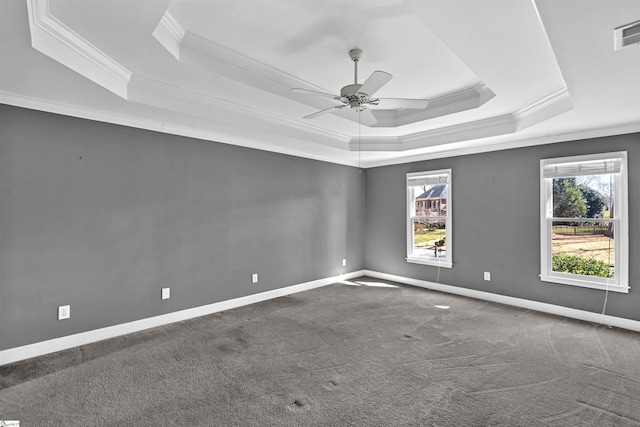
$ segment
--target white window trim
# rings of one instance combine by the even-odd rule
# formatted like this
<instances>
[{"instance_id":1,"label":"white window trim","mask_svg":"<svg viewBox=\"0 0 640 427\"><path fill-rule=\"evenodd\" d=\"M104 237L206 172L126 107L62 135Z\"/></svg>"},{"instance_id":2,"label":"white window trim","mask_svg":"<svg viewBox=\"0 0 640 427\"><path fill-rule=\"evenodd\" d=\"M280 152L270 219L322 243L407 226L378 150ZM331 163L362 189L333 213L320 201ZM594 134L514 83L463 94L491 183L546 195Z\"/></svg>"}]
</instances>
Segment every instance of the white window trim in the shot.
<instances>
[{"instance_id":1,"label":"white window trim","mask_svg":"<svg viewBox=\"0 0 640 427\"><path fill-rule=\"evenodd\" d=\"M453 268L452 256L453 252L452 248L453 244L452 233L452 207L453 203L452 188L452 169L443 169L423 172L408 173L405 181L406 190L407 208L406 215L407 230L406 241L406 262L448 268ZM414 195L411 187L409 184L410 179L418 177L430 176L447 175L447 214L445 222L446 226L446 259L416 257L412 257L413 247L413 234L414 230L412 214L415 207Z\"/></svg>"},{"instance_id":2,"label":"white window trim","mask_svg":"<svg viewBox=\"0 0 640 427\"><path fill-rule=\"evenodd\" d=\"M545 159L540 160L540 218L541 252L541 272L540 277L542 281L623 293L629 293L628 269L629 265L628 240L628 184L627 151L622 151L579 156ZM614 203L616 215L614 219L616 232L614 241L614 245L616 273L614 279L601 278L567 273L553 272L551 258L552 252L551 223L558 218L553 218L552 179L543 177L543 172L546 165L553 164L582 162L613 158L619 158L621 162L621 172L614 177L615 186Z\"/></svg>"}]
</instances>

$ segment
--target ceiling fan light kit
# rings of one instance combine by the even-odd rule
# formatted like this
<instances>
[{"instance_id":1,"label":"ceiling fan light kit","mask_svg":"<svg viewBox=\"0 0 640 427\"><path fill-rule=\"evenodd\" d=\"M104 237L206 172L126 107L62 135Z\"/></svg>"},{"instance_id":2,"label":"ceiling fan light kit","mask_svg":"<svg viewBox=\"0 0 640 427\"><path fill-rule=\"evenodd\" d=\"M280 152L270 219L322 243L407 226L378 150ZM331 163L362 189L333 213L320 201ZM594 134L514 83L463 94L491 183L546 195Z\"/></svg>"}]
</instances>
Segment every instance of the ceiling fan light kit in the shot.
<instances>
[{"instance_id":1,"label":"ceiling fan light kit","mask_svg":"<svg viewBox=\"0 0 640 427\"><path fill-rule=\"evenodd\" d=\"M386 72L378 70L373 72L362 85L358 83L358 63L362 57L363 53L362 49L354 48L349 51L349 57L354 63L354 83L344 86L340 91L340 95L335 95L327 93L298 88L290 89L295 92L317 96L327 97L342 103L303 117L307 120L329 112L348 107L357 112L361 112L369 106L378 106L382 101L382 107L386 101L392 101L397 106L404 108L425 109L428 104L428 100L424 99L388 98L374 98L372 95L389 82L393 76Z\"/></svg>"}]
</instances>

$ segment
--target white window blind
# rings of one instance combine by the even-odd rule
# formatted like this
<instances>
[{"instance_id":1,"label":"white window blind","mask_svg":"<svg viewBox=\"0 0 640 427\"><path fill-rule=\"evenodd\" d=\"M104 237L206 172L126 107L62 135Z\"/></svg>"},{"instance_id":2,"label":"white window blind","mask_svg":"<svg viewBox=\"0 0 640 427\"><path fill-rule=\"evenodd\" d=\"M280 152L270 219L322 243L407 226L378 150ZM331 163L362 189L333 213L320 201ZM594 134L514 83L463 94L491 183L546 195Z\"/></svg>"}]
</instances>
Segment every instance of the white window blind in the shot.
<instances>
[{"instance_id":1,"label":"white window blind","mask_svg":"<svg viewBox=\"0 0 640 427\"><path fill-rule=\"evenodd\" d=\"M444 174L442 175L429 175L425 176L425 175L420 176L420 175L413 176L409 175L407 178L407 184L410 186L424 186L440 184L447 184L449 176Z\"/></svg>"},{"instance_id":2,"label":"white window blind","mask_svg":"<svg viewBox=\"0 0 640 427\"><path fill-rule=\"evenodd\" d=\"M592 175L616 173L620 173L622 166L622 158L608 158L589 161L576 162L548 163L543 166L543 177L547 178L572 177Z\"/></svg>"}]
</instances>

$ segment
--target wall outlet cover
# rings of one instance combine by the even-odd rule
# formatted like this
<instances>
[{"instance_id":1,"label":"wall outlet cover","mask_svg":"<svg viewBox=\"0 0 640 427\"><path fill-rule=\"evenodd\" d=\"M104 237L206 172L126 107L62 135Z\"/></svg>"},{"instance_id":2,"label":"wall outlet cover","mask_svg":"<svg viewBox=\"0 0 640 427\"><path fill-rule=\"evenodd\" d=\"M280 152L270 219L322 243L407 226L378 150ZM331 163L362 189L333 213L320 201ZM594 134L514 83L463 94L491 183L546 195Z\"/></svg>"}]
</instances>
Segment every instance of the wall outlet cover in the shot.
<instances>
[{"instance_id":1,"label":"wall outlet cover","mask_svg":"<svg viewBox=\"0 0 640 427\"><path fill-rule=\"evenodd\" d=\"M166 299L170 299L170 288L162 288L161 298L164 300Z\"/></svg>"},{"instance_id":2,"label":"wall outlet cover","mask_svg":"<svg viewBox=\"0 0 640 427\"><path fill-rule=\"evenodd\" d=\"M70 318L70 305L66 305L64 306L59 306L58 309L58 320L61 320Z\"/></svg>"},{"instance_id":3,"label":"wall outlet cover","mask_svg":"<svg viewBox=\"0 0 640 427\"><path fill-rule=\"evenodd\" d=\"M490 281L491 279L491 273L489 272L484 272L484 280L486 281Z\"/></svg>"},{"instance_id":4,"label":"wall outlet cover","mask_svg":"<svg viewBox=\"0 0 640 427\"><path fill-rule=\"evenodd\" d=\"M257 283L258 281L258 274L256 273L254 274L252 274L252 283Z\"/></svg>"}]
</instances>

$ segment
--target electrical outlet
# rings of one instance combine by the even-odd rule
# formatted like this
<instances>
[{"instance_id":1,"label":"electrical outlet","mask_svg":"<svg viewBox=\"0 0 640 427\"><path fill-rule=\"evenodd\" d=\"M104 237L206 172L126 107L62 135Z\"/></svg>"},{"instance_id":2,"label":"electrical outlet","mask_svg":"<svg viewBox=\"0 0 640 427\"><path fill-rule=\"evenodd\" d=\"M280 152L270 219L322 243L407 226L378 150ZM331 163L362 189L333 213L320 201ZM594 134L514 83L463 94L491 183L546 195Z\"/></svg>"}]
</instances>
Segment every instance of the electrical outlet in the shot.
<instances>
[{"instance_id":1,"label":"electrical outlet","mask_svg":"<svg viewBox=\"0 0 640 427\"><path fill-rule=\"evenodd\" d=\"M484 279L485 281L489 281L491 280L491 276L490 272L484 272Z\"/></svg>"},{"instance_id":2,"label":"electrical outlet","mask_svg":"<svg viewBox=\"0 0 640 427\"><path fill-rule=\"evenodd\" d=\"M258 281L258 275L259 274L255 273L253 274L252 275L252 283L257 283Z\"/></svg>"},{"instance_id":3,"label":"electrical outlet","mask_svg":"<svg viewBox=\"0 0 640 427\"><path fill-rule=\"evenodd\" d=\"M162 288L161 295L161 299L163 300L170 299L170 288Z\"/></svg>"},{"instance_id":4,"label":"electrical outlet","mask_svg":"<svg viewBox=\"0 0 640 427\"><path fill-rule=\"evenodd\" d=\"M346 266L347 261L348 260L344 259L342 261L342 266Z\"/></svg>"},{"instance_id":5,"label":"electrical outlet","mask_svg":"<svg viewBox=\"0 0 640 427\"><path fill-rule=\"evenodd\" d=\"M58 309L58 320L61 320L70 318L70 305L66 305L64 306L59 306Z\"/></svg>"}]
</instances>

